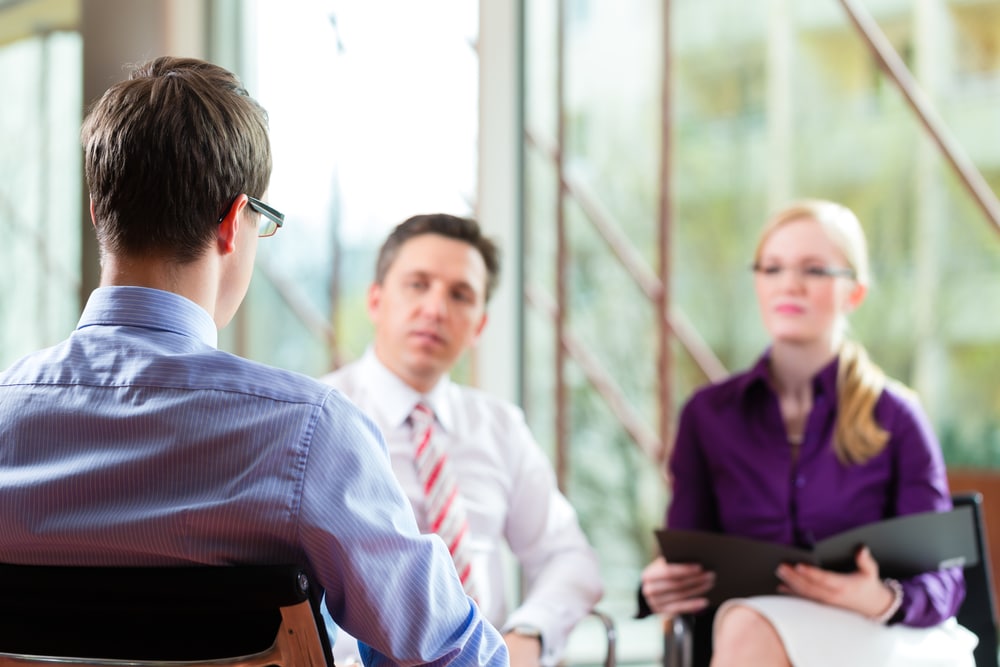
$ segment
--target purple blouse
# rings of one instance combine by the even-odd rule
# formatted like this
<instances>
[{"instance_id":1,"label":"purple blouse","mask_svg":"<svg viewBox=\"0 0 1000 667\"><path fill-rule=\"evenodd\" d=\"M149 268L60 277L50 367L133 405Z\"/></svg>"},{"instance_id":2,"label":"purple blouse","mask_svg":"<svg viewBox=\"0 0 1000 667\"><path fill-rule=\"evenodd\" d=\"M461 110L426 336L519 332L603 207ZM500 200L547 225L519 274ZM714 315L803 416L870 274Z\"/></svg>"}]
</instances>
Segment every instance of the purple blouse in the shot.
<instances>
[{"instance_id":1,"label":"purple blouse","mask_svg":"<svg viewBox=\"0 0 1000 667\"><path fill-rule=\"evenodd\" d=\"M890 385L876 403L875 414L880 425L891 433L884 451L863 465L841 465L832 446L837 408L836 380L837 359L813 377L813 406L807 421L798 459L793 461L777 397L768 379L768 352L749 370L697 391L683 408L669 466L674 492L667 512L666 525L671 528L708 530L804 547L847 529L889 517L952 508L942 453L929 423L920 406ZM960 568L924 574L904 581L903 624L918 627L931 627L955 614L964 596L964 582Z\"/></svg>"}]
</instances>

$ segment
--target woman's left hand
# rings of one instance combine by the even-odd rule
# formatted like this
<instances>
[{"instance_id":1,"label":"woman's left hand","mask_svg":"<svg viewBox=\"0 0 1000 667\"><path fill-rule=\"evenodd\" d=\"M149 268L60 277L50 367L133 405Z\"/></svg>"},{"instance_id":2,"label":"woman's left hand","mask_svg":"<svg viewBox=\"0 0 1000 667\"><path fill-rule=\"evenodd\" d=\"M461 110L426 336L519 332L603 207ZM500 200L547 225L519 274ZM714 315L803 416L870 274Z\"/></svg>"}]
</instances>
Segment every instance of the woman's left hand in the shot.
<instances>
[{"instance_id":1,"label":"woman's left hand","mask_svg":"<svg viewBox=\"0 0 1000 667\"><path fill-rule=\"evenodd\" d=\"M789 565L785 564L780 565L776 574L783 583L779 587L779 591L857 612L869 618L877 618L894 603L894 592L880 579L878 564L867 547L862 547L856 557L857 571L850 573L839 573L804 564Z\"/></svg>"}]
</instances>

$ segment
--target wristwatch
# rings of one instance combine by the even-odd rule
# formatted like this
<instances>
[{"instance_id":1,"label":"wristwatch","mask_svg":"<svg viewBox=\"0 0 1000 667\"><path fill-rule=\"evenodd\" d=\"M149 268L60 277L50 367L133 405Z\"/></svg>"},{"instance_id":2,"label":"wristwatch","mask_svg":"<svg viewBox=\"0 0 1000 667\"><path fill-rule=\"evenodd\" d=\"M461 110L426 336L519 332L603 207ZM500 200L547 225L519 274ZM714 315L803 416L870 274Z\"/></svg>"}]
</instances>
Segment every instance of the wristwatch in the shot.
<instances>
[{"instance_id":1,"label":"wristwatch","mask_svg":"<svg viewBox=\"0 0 1000 667\"><path fill-rule=\"evenodd\" d=\"M517 635L537 639L540 645L542 644L542 635L541 630L533 626L527 625L516 625L510 628L509 632Z\"/></svg>"}]
</instances>

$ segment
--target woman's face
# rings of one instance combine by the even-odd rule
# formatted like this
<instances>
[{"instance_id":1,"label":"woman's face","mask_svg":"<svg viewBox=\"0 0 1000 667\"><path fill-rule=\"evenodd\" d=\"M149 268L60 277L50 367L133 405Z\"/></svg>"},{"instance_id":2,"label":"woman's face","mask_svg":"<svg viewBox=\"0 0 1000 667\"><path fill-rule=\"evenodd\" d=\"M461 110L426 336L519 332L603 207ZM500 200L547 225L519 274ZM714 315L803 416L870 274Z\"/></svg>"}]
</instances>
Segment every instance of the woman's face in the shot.
<instances>
[{"instance_id":1,"label":"woman's face","mask_svg":"<svg viewBox=\"0 0 1000 667\"><path fill-rule=\"evenodd\" d=\"M762 244L759 257L755 265L755 288L764 325L775 343L805 344L822 343L834 346L839 342L844 316L860 304L865 294L865 287L857 283L843 253L815 220L804 216L774 228Z\"/></svg>"}]
</instances>

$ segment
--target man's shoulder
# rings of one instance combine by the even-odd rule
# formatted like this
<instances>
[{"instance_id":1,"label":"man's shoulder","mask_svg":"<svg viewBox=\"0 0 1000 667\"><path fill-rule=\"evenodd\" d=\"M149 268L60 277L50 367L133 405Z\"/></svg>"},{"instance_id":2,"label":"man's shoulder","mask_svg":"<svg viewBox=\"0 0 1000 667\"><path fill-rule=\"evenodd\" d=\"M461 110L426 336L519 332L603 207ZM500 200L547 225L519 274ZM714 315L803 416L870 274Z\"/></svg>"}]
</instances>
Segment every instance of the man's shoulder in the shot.
<instances>
[{"instance_id":1,"label":"man's shoulder","mask_svg":"<svg viewBox=\"0 0 1000 667\"><path fill-rule=\"evenodd\" d=\"M0 374L0 385L9 401L8 407L45 397L38 405L58 405L62 394L100 398L101 410L128 409L127 402L109 397L123 389L132 388L159 411L184 410L187 405L202 407L211 403L222 421L231 418L229 411L240 412L251 411L260 416L273 414L290 424L316 420L345 426L362 413L332 387L304 374L240 357L221 350L201 348L175 353L150 352L150 347L124 345L116 351L95 355L71 343L29 354Z\"/></svg>"},{"instance_id":2,"label":"man's shoulder","mask_svg":"<svg viewBox=\"0 0 1000 667\"><path fill-rule=\"evenodd\" d=\"M214 348L198 345L165 347L146 336L123 336L95 339L71 337L59 344L26 355L0 373L0 383L34 385L85 385L91 387L136 385L168 391L216 391L296 403L320 403L332 392L331 388L304 374L248 359Z\"/></svg>"},{"instance_id":3,"label":"man's shoulder","mask_svg":"<svg viewBox=\"0 0 1000 667\"><path fill-rule=\"evenodd\" d=\"M312 403L321 403L326 401L333 392L331 386L300 372L289 370L250 360L220 351L205 367L205 374L213 373L213 365L218 363L218 371L223 371L213 381L217 389L249 393L265 398L289 402Z\"/></svg>"},{"instance_id":4,"label":"man's shoulder","mask_svg":"<svg viewBox=\"0 0 1000 667\"><path fill-rule=\"evenodd\" d=\"M29 383L37 373L37 368L41 363L58 354L57 350L66 343L61 343L55 346L31 352L17 359L6 368L0 368L0 385L7 384L22 384Z\"/></svg>"}]
</instances>

